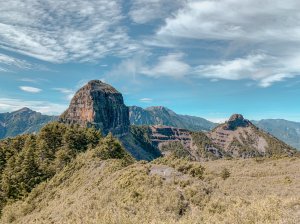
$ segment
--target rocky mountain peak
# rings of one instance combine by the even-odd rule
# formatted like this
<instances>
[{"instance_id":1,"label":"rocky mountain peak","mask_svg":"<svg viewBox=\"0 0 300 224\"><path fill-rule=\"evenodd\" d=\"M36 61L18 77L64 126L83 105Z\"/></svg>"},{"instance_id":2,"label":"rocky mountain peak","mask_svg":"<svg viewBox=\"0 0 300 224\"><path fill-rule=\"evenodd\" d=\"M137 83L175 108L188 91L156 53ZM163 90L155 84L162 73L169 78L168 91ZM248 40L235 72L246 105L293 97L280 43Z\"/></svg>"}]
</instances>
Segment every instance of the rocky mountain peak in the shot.
<instances>
[{"instance_id":1,"label":"rocky mountain peak","mask_svg":"<svg viewBox=\"0 0 300 224\"><path fill-rule=\"evenodd\" d=\"M35 112L30 109L31 108L26 107L24 107L20 109L14 112L17 113L26 113Z\"/></svg>"},{"instance_id":2,"label":"rocky mountain peak","mask_svg":"<svg viewBox=\"0 0 300 224\"><path fill-rule=\"evenodd\" d=\"M61 115L60 120L61 122L69 124L78 124L85 127L93 126L101 130L105 134L111 132L116 135L122 135L128 132L129 125L129 109L125 106L122 94L113 87L99 80L93 80L89 82L79 90L77 92L71 101L69 108Z\"/></svg>"},{"instance_id":3,"label":"rocky mountain peak","mask_svg":"<svg viewBox=\"0 0 300 224\"><path fill-rule=\"evenodd\" d=\"M247 127L251 125L251 122L243 117L243 115L239 114L233 114L225 124L224 127L225 130L234 130L238 128L239 127Z\"/></svg>"},{"instance_id":4,"label":"rocky mountain peak","mask_svg":"<svg viewBox=\"0 0 300 224\"><path fill-rule=\"evenodd\" d=\"M152 110L150 111L157 110L166 110L166 108L162 106L152 106L145 109L148 110Z\"/></svg>"},{"instance_id":5,"label":"rocky mountain peak","mask_svg":"<svg viewBox=\"0 0 300 224\"><path fill-rule=\"evenodd\" d=\"M83 88L87 87L85 88L90 89L93 91L100 91L113 94L120 94L115 88L99 80L93 80L89 81L85 87L83 87Z\"/></svg>"}]
</instances>

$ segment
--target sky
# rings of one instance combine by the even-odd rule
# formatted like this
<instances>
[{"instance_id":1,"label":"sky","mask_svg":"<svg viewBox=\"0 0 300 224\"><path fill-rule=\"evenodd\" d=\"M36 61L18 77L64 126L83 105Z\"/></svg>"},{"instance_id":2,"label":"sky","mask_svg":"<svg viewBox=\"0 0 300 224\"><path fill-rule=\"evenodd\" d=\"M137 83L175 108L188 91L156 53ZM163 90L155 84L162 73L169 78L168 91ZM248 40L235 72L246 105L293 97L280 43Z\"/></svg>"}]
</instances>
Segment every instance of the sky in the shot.
<instances>
[{"instance_id":1,"label":"sky","mask_svg":"<svg viewBox=\"0 0 300 224\"><path fill-rule=\"evenodd\" d=\"M300 0L294 0L149 0L14 0L4 1L0 0L0 112L14 111L25 106L45 114L61 114L68 106L71 98L78 89L90 80L99 79L113 86L122 93L126 104L144 107L163 105L178 113L199 116L214 121L223 121L234 113L240 113L249 119L280 118L300 122Z\"/></svg>"}]
</instances>

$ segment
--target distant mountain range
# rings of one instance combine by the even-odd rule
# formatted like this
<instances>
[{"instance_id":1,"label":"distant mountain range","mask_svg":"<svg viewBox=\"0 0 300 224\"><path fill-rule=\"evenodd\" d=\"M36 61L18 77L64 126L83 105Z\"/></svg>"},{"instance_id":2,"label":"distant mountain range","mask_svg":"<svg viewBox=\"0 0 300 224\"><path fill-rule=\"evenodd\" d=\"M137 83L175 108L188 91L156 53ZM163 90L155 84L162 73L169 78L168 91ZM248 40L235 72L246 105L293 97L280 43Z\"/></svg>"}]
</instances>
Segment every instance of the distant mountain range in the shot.
<instances>
[{"instance_id":1,"label":"distant mountain range","mask_svg":"<svg viewBox=\"0 0 300 224\"><path fill-rule=\"evenodd\" d=\"M0 139L6 138L7 137L11 137L22 134L27 133L33 133L39 131L43 126L52 121L58 120L57 119L57 117L53 116L43 115L28 108L22 108L22 109L9 113L0 113Z\"/></svg>"},{"instance_id":2,"label":"distant mountain range","mask_svg":"<svg viewBox=\"0 0 300 224\"><path fill-rule=\"evenodd\" d=\"M196 131L209 131L216 127L217 124L200 117L184 115L180 115L169 109L161 106L151 107L145 109L135 106L129 107L130 123L133 125L163 125L176 127ZM39 131L41 127L50 122L58 119L58 117L54 116L43 115L28 108L24 108L17 111L9 113L0 113L0 139L14 136L25 133L33 133ZM273 135L279 139L300 150L300 122L294 122L281 119L265 119L258 121L250 121L256 126Z\"/></svg>"},{"instance_id":3,"label":"distant mountain range","mask_svg":"<svg viewBox=\"0 0 300 224\"><path fill-rule=\"evenodd\" d=\"M252 121L252 123L256 125L258 127L270 133L279 139L296 148L300 150L300 122L294 122L286 120L280 119L262 119L264 120L256 121Z\"/></svg>"},{"instance_id":4,"label":"distant mountain range","mask_svg":"<svg viewBox=\"0 0 300 224\"><path fill-rule=\"evenodd\" d=\"M130 113L130 123L133 125L163 125L181 128L187 129L193 131L209 131L218 125L201 117L185 115L181 115L177 114L173 111L165 107L161 106L149 107L145 109L135 106L129 107Z\"/></svg>"}]
</instances>

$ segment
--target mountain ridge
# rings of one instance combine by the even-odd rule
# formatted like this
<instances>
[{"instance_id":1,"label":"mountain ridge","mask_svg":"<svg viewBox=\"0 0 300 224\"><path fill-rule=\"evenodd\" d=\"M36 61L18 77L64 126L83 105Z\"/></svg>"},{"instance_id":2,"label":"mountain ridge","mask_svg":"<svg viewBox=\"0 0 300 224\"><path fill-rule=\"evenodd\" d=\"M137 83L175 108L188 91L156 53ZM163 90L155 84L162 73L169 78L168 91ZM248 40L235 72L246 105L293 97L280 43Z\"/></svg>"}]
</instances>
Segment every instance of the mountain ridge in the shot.
<instances>
[{"instance_id":1,"label":"mountain ridge","mask_svg":"<svg viewBox=\"0 0 300 224\"><path fill-rule=\"evenodd\" d=\"M216 124L203 118L194 116L186 115L181 115L176 113L168 108L161 106L153 106L145 108L140 107L136 106L129 106L130 114L130 121L132 125L165 125L170 126L187 129L194 131L208 131L217 125Z\"/></svg>"},{"instance_id":2,"label":"mountain ridge","mask_svg":"<svg viewBox=\"0 0 300 224\"><path fill-rule=\"evenodd\" d=\"M294 147L300 150L300 122L290 121L289 121L285 119L261 119L263 120L256 121L252 121L255 125L264 130L270 133L281 140Z\"/></svg>"},{"instance_id":3,"label":"mountain ridge","mask_svg":"<svg viewBox=\"0 0 300 224\"><path fill-rule=\"evenodd\" d=\"M28 108L28 107L24 107L16 111L4 113L0 113L0 139L8 137L13 137L20 134L31 133L37 132L38 131L45 125L50 122L54 121L58 118L55 116L44 115L39 112L34 111Z\"/></svg>"},{"instance_id":4,"label":"mountain ridge","mask_svg":"<svg viewBox=\"0 0 300 224\"><path fill-rule=\"evenodd\" d=\"M58 116L54 116L42 114L31 109L27 107L25 107L18 110L11 112L0 113L0 139L8 137L13 137L20 134L33 133L39 131L43 126L49 122L58 120ZM291 121L284 119L263 119L261 120L251 120L251 122L263 130L273 135L279 139L292 146L300 150L300 122ZM23 111L29 111L33 112L38 115L35 123L25 124L23 128L21 123L16 125L20 128L15 128L12 131L12 125L7 124L17 123L19 122L14 120L15 116L11 116L14 114L19 114ZM132 120L132 114L130 118L132 125L146 125L142 122L137 123ZM147 122L150 125L157 125L159 122L156 123L151 120ZM180 116L196 118L199 118L195 116L185 115L178 115ZM29 118L25 115L21 120L26 120ZM135 107L142 108L135 106L129 106L130 112L132 112L131 108ZM171 112L176 113L169 109L164 107ZM219 124L211 122L216 126ZM43 119L39 120L40 115ZM157 106L153 106L152 108L157 108ZM158 107L163 107L162 105ZM148 108L143 109L144 110Z\"/></svg>"},{"instance_id":5,"label":"mountain ridge","mask_svg":"<svg viewBox=\"0 0 300 224\"><path fill-rule=\"evenodd\" d=\"M122 135L128 133L130 125L163 125L185 129L191 131L200 131L209 132L219 125L200 117L185 115L181 115L176 113L170 109L163 106L153 106L145 108L134 106L126 107L121 93L111 86L98 80L92 80L83 87L78 90L72 100L69 107L60 117L44 115L25 107L13 112L7 113L0 113L0 139L27 133L34 133L40 130L46 124L52 121L59 120L71 124L78 124L82 126L94 126L104 131L104 134L111 132ZM288 144L299 149L300 149L300 123L288 121L283 119L265 119L258 121L249 121L266 132L271 134ZM228 126L228 130L233 128Z\"/></svg>"}]
</instances>

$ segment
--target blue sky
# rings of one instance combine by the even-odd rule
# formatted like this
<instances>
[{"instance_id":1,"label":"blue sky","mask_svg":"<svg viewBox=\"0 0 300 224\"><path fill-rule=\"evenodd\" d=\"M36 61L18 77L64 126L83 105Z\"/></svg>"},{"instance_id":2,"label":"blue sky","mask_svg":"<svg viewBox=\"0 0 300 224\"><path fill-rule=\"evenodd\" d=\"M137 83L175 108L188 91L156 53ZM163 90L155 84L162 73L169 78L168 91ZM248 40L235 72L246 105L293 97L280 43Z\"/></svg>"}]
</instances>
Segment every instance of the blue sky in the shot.
<instances>
[{"instance_id":1,"label":"blue sky","mask_svg":"<svg viewBox=\"0 0 300 224\"><path fill-rule=\"evenodd\" d=\"M300 106L298 98L300 94L300 2L296 0L281 1L277 0L267 1L251 0L125 0L66 0L62 1L50 0L12 0L0 3L0 112L12 111L26 106L46 114L59 114L66 109L75 91L91 79L100 79L112 85L122 92L127 105L136 105L144 107L162 104L178 113L200 116L215 121L224 120L233 113L241 113L249 119L278 118L300 121Z\"/></svg>"}]
</instances>

